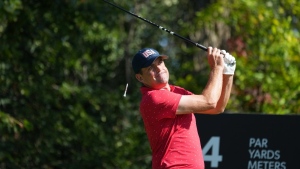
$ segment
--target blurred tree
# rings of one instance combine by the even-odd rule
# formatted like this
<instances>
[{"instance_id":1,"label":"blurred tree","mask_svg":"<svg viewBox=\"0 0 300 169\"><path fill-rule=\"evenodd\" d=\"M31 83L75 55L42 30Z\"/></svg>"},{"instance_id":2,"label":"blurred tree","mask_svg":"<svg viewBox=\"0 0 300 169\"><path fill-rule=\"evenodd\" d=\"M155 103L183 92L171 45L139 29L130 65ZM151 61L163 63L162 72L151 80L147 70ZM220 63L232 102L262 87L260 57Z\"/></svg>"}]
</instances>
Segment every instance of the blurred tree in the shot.
<instances>
[{"instance_id":1,"label":"blurred tree","mask_svg":"<svg viewBox=\"0 0 300 169\"><path fill-rule=\"evenodd\" d=\"M206 45L217 46L225 49L237 57L237 69L235 77L235 84L233 93L226 111L233 112L275 114L299 114L300 80L298 77L300 64L299 33L299 22L300 8L296 5L297 1L292 0L283 2L279 1L268 1L264 2L256 1L237 1L218 1L210 5L206 8L197 12L194 20L195 26L185 25L189 28L191 40L203 42ZM193 72L187 73L192 67L200 72L206 72L207 67L195 64L195 58L192 62L187 60L181 61L184 74L179 78L178 82L182 85L194 90L201 78L198 73L196 76ZM205 36L209 43L208 44L201 38ZM204 63L202 61L197 63Z\"/></svg>"},{"instance_id":2,"label":"blurred tree","mask_svg":"<svg viewBox=\"0 0 300 169\"><path fill-rule=\"evenodd\" d=\"M122 28L118 26L124 16L117 22L110 22L118 19L119 15L106 6L102 2L68 1L52 1L44 2L31 0L26 1L1 1L1 32L0 36L1 76L1 114L0 168L126 168L130 166L146 166L145 163L150 165L149 149L138 112L137 104L130 104L132 99L122 97L126 81L124 77L124 54L121 45L125 38Z\"/></svg>"},{"instance_id":3,"label":"blurred tree","mask_svg":"<svg viewBox=\"0 0 300 169\"><path fill-rule=\"evenodd\" d=\"M240 112L253 112L271 114L295 114L300 113L299 104L300 90L299 86L300 82L299 76L300 56L300 50L298 46L299 42L299 27L295 26L300 24L294 19L300 16L300 8L296 5L297 1L286 1L283 3L280 1L267 1L263 3L256 1L247 2L245 1L240 1L229 6L222 2L218 5L222 6L221 11L226 9L230 11L229 17L224 19L225 22L232 26L232 36L228 41L228 50L235 53L239 62L236 74L235 91L231 104L228 108Z\"/></svg>"}]
</instances>

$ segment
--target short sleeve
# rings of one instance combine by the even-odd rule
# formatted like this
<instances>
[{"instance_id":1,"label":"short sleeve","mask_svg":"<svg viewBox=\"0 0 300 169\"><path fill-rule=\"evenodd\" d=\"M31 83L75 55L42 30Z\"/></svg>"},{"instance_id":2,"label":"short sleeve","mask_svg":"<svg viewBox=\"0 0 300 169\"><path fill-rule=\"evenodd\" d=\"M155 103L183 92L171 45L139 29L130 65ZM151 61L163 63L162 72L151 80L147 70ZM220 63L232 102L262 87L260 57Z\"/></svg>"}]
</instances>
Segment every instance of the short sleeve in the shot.
<instances>
[{"instance_id":1,"label":"short sleeve","mask_svg":"<svg viewBox=\"0 0 300 169\"><path fill-rule=\"evenodd\" d=\"M181 96L181 94L179 94L165 90L153 90L144 95L143 96L142 101L140 107L141 112L145 119L146 118L150 118L154 120L160 120L166 118L175 118L178 106Z\"/></svg>"}]
</instances>

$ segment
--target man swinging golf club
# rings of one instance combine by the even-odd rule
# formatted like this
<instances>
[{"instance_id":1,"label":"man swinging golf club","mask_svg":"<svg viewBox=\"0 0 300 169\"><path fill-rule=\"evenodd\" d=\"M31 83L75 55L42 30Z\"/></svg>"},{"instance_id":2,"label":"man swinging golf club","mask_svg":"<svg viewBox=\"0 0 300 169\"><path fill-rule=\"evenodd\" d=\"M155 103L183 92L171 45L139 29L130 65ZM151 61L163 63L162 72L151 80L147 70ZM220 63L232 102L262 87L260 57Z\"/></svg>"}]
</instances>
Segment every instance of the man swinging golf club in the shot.
<instances>
[{"instance_id":1,"label":"man swinging golf club","mask_svg":"<svg viewBox=\"0 0 300 169\"><path fill-rule=\"evenodd\" d=\"M140 112L143 119L144 125L148 138L152 152L152 169L176 169L180 168L189 169L205 169L201 146L196 124L194 113L209 114L218 114L223 112L226 106L230 96L233 80L233 76L236 66L234 57L227 53L216 48L207 47L207 57L210 68L209 78L205 87L201 94L195 94L183 88L169 84L169 73L167 68L164 63L168 56L159 54L159 52L151 48L144 48L137 52L132 61L132 66L137 80L143 84L140 90L142 94L142 99L140 105Z\"/></svg>"}]
</instances>

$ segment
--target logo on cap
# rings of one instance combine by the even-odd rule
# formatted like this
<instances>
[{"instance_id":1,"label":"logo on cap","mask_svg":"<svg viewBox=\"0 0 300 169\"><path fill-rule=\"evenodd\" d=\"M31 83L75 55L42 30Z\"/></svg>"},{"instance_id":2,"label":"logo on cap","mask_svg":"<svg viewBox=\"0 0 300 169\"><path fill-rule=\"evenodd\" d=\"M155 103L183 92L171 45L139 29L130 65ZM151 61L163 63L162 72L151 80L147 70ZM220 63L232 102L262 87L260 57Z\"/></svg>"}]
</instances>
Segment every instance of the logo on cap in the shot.
<instances>
[{"instance_id":1,"label":"logo on cap","mask_svg":"<svg viewBox=\"0 0 300 169\"><path fill-rule=\"evenodd\" d=\"M147 58L148 57L153 54L155 54L157 53L153 50L149 49L145 51L142 53L143 56Z\"/></svg>"}]
</instances>

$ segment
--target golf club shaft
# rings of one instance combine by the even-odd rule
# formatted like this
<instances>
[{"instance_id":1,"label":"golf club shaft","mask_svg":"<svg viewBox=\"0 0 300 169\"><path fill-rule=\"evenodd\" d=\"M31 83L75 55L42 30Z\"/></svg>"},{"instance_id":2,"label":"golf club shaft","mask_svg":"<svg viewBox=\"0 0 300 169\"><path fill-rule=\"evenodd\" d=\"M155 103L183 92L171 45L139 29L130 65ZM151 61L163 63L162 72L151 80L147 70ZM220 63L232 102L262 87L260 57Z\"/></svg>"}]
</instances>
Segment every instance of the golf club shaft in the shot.
<instances>
[{"instance_id":1,"label":"golf club shaft","mask_svg":"<svg viewBox=\"0 0 300 169\"><path fill-rule=\"evenodd\" d=\"M122 8L113 3L110 2L106 0L102 0L105 2L125 12L129 14L146 22L154 26L171 34L172 35L173 35L190 43L196 46L205 51L207 51L207 47L204 46L200 44L194 42L189 39L188 39L177 34L176 33L169 30L152 22L137 15Z\"/></svg>"}]
</instances>

